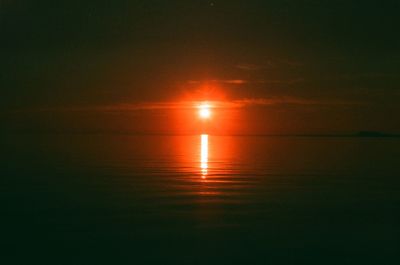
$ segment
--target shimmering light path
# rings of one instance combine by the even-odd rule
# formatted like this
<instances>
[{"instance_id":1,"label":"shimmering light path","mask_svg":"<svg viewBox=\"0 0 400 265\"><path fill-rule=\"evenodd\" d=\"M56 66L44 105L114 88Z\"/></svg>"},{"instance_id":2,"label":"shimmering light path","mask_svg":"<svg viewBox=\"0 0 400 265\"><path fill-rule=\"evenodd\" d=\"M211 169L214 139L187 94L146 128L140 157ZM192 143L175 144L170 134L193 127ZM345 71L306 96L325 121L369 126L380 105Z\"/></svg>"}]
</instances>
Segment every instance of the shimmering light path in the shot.
<instances>
[{"instance_id":1,"label":"shimmering light path","mask_svg":"<svg viewBox=\"0 0 400 265\"><path fill-rule=\"evenodd\" d=\"M137 135L54 135L44 138L33 135L18 135L9 141L4 141L2 148L3 170L0 180L0 198L2 209L1 227L8 227L2 234L3 242L2 253L15 253L15 249L22 249L27 255L13 255L11 261L1 264L32 264L31 257L41 258L39 264L52 264L61 257L80 255L79 263L114 264L311 264L337 265L346 260L350 264L398 264L400 222L397 214L400 201L400 170L398 162L400 155L400 141L396 138L387 138L218 136L205 133L191 136ZM62 264L77 264L75 256ZM43 248L49 249L42 257Z\"/></svg>"},{"instance_id":2,"label":"shimmering light path","mask_svg":"<svg viewBox=\"0 0 400 265\"><path fill-rule=\"evenodd\" d=\"M200 164L202 176L203 179L207 177L206 176L208 172L208 135L206 134L202 134L201 137L201 166Z\"/></svg>"}]
</instances>

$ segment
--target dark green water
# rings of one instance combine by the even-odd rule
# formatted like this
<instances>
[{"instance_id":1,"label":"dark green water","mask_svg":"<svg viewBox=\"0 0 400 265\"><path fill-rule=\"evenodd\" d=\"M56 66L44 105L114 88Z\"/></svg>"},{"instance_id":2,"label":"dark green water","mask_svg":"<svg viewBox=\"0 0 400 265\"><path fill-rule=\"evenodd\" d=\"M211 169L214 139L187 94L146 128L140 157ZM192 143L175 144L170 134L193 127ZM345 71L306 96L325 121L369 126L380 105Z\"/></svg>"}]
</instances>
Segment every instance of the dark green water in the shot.
<instances>
[{"instance_id":1,"label":"dark green water","mask_svg":"<svg viewBox=\"0 0 400 265\"><path fill-rule=\"evenodd\" d=\"M2 136L0 194L1 218L1 264L400 264L400 140L393 138L232 137L208 136L207 161L202 161L200 136L121 136L83 135L21 136Z\"/></svg>"}]
</instances>

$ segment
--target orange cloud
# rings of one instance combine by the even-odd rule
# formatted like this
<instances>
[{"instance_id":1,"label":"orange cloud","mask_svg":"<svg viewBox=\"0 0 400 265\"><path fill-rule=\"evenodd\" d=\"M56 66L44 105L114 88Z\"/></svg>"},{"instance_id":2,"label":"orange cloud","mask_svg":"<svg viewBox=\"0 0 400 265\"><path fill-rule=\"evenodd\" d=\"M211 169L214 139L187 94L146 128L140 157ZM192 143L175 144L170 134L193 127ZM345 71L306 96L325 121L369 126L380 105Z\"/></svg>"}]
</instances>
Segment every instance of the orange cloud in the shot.
<instances>
[{"instance_id":1,"label":"orange cloud","mask_svg":"<svg viewBox=\"0 0 400 265\"><path fill-rule=\"evenodd\" d=\"M249 83L249 81L240 79L214 79L212 80L203 81L199 80L190 80L186 82L189 84L201 84L206 83L223 84L231 84L240 85L244 84Z\"/></svg>"},{"instance_id":2,"label":"orange cloud","mask_svg":"<svg viewBox=\"0 0 400 265\"><path fill-rule=\"evenodd\" d=\"M192 100L188 101L160 102L123 103L97 106L76 106L51 108L23 109L17 110L14 112L125 112L141 110L157 110L188 109L197 108L203 101L197 101ZM291 97L284 97L256 98L248 98L229 100L214 100L207 101L211 108L223 108L227 109L232 108L242 108L254 106L265 106L289 104L294 105L356 105L365 104L362 102L334 100L311 99Z\"/></svg>"}]
</instances>

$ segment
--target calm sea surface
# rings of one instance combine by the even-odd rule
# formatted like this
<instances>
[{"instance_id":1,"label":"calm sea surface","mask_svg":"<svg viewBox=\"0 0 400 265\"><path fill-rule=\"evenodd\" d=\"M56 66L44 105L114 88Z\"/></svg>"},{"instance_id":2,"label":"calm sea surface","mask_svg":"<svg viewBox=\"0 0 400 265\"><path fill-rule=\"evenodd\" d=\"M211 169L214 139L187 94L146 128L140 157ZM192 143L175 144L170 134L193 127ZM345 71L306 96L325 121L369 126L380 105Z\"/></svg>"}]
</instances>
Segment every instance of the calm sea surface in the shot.
<instances>
[{"instance_id":1,"label":"calm sea surface","mask_svg":"<svg viewBox=\"0 0 400 265\"><path fill-rule=\"evenodd\" d=\"M5 260L4 264L400 264L400 138L270 137L183 136L74 135L33 136L21 135L12 137L2 136L0 194L1 218L1 258Z\"/></svg>"}]
</instances>

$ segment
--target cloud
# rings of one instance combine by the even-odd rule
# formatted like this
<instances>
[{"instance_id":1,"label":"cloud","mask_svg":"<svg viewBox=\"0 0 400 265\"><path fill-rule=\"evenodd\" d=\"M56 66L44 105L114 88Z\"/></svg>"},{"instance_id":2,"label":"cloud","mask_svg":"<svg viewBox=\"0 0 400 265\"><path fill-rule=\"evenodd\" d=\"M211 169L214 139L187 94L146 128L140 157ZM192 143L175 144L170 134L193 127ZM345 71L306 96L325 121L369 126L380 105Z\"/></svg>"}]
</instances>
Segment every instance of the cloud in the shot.
<instances>
[{"instance_id":1,"label":"cloud","mask_svg":"<svg viewBox=\"0 0 400 265\"><path fill-rule=\"evenodd\" d=\"M291 79L280 79L262 80L254 81L253 83L270 84L288 84L288 85L300 83L304 81L304 79L302 78L295 78Z\"/></svg>"},{"instance_id":2,"label":"cloud","mask_svg":"<svg viewBox=\"0 0 400 265\"><path fill-rule=\"evenodd\" d=\"M234 67L244 71L252 71L267 70L281 68L296 68L300 67L304 65L302 62L296 60L290 59L277 59L275 60L268 60L261 64L245 63L240 63L235 65Z\"/></svg>"},{"instance_id":3,"label":"cloud","mask_svg":"<svg viewBox=\"0 0 400 265\"><path fill-rule=\"evenodd\" d=\"M187 83L193 85L197 85L206 83L210 84L230 84L234 85L255 84L294 84L303 82L305 80L302 78L294 78L290 79L269 79L271 80L264 79L249 81L251 80L239 79L216 79L204 81L202 80L191 80L187 81Z\"/></svg>"},{"instance_id":4,"label":"cloud","mask_svg":"<svg viewBox=\"0 0 400 265\"><path fill-rule=\"evenodd\" d=\"M249 106L253 106L282 105L356 105L363 104L360 102L351 101L335 100L326 100L318 99L318 100L303 98L292 97L288 97L283 96L283 97L258 98L248 98L236 100L232 101L237 106L244 107Z\"/></svg>"},{"instance_id":5,"label":"cloud","mask_svg":"<svg viewBox=\"0 0 400 265\"><path fill-rule=\"evenodd\" d=\"M211 83L228 84L240 85L245 84L250 82L248 80L238 79L214 79L212 80L203 81L201 80L190 80L186 82L189 84L194 84Z\"/></svg>"},{"instance_id":6,"label":"cloud","mask_svg":"<svg viewBox=\"0 0 400 265\"><path fill-rule=\"evenodd\" d=\"M235 67L242 70L247 71L255 71L260 69L264 67L254 64L243 63L241 64L237 64Z\"/></svg>"},{"instance_id":7,"label":"cloud","mask_svg":"<svg viewBox=\"0 0 400 265\"><path fill-rule=\"evenodd\" d=\"M343 79L355 80L353 79L372 79L391 78L399 78L399 75L394 73L388 73L372 72L368 72L366 73L343 74L339 76Z\"/></svg>"},{"instance_id":8,"label":"cloud","mask_svg":"<svg viewBox=\"0 0 400 265\"><path fill-rule=\"evenodd\" d=\"M106 105L90 106L77 106L63 107L47 108L25 109L16 110L12 112L100 112L123 112L146 111L169 110L174 110L195 109L205 101L177 101L175 102L153 102L131 103L123 103ZM338 100L333 100L311 99L297 97L281 96L283 97L255 98L246 98L229 100L213 101L207 101L212 108L223 109L245 108L249 107L260 106L297 105L312 105L316 106L341 105L361 105L365 102Z\"/></svg>"}]
</instances>

